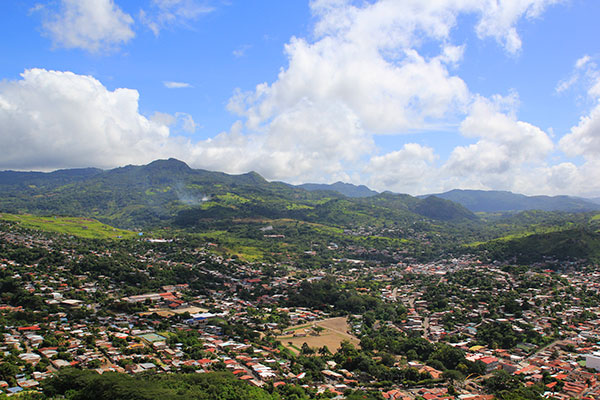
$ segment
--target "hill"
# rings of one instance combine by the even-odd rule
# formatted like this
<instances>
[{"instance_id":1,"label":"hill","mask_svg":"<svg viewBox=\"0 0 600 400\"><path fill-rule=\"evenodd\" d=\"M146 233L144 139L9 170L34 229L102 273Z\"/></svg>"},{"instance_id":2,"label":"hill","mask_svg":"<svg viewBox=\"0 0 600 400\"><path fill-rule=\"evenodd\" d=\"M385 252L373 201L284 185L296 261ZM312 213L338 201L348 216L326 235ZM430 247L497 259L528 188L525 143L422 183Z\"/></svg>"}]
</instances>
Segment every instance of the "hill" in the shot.
<instances>
[{"instance_id":1,"label":"hill","mask_svg":"<svg viewBox=\"0 0 600 400\"><path fill-rule=\"evenodd\" d=\"M525 196L501 192L452 191L463 203L436 196L418 197L387 192L364 197L349 197L332 190L309 190L280 182L270 182L254 172L237 175L191 168L179 160L169 159L138 166L130 165L105 171L94 169L65 170L48 173L0 171L0 213L20 215L22 225L42 229L57 229L82 235L128 236L112 228L131 230L164 230L185 231L216 243L226 252L251 260L272 257L282 259L294 254L311 262L304 254L312 253L313 248L328 248L332 242L344 246L346 253L324 253L322 263L335 256L355 257L359 254L370 259L392 260L396 251L420 260L430 259L445 253L468 251L499 251L498 256L519 254L528 246L541 249L534 254L545 257L566 254L571 255L561 232L579 229L595 232L600 218L594 213L576 213L541 211L529 211L514 213L490 213L477 216L469 209L482 210L512 209L524 206L518 200L532 201ZM560 201L578 210L585 205L582 200L566 197L546 198L542 200ZM581 251L580 258L591 258L596 245L586 246L573 246ZM588 237L583 243L593 243L594 235ZM95 225L92 220L109 226ZM51 216L47 220L36 216ZM380 249L372 253L365 249Z\"/></svg>"},{"instance_id":2,"label":"hill","mask_svg":"<svg viewBox=\"0 0 600 400\"><path fill-rule=\"evenodd\" d=\"M334 191L310 191L279 182L269 182L254 172L238 175L195 169L177 159L156 160L148 165L122 167L104 171L94 169L56 172L47 174L4 172L0 173L0 211L14 213L53 214L91 218L121 228L174 226L182 228L224 226L231 220L252 219L289 219L346 228L358 225L379 226L389 221L413 222L423 218L445 221L476 218L473 214L459 205L448 202L387 193L369 197L350 198Z\"/></svg>"},{"instance_id":3,"label":"hill","mask_svg":"<svg viewBox=\"0 0 600 400\"><path fill-rule=\"evenodd\" d=\"M371 190L367 186L363 185L355 185L338 181L338 182L331 184L321 184L309 183L298 185L297 187L310 191L333 191L341 194L347 197L359 198L364 197L369 197L374 196L378 194L378 192Z\"/></svg>"},{"instance_id":4,"label":"hill","mask_svg":"<svg viewBox=\"0 0 600 400\"><path fill-rule=\"evenodd\" d=\"M584 259L590 261L600 261L600 233L589 229L581 228L573 228L560 231L536 234L505 241L492 241L480 246L480 250L485 250L493 260L512 260L521 264L528 264L533 262L550 261L574 261Z\"/></svg>"},{"instance_id":5,"label":"hill","mask_svg":"<svg viewBox=\"0 0 600 400\"><path fill-rule=\"evenodd\" d=\"M434 196L461 204L472 212L500 212L534 210L553 211L576 212L595 211L600 210L600 205L589 200L567 196L527 196L506 191L461 190L456 189L448 192L433 195ZM424 198L428 197L432 195L418 196Z\"/></svg>"}]
</instances>

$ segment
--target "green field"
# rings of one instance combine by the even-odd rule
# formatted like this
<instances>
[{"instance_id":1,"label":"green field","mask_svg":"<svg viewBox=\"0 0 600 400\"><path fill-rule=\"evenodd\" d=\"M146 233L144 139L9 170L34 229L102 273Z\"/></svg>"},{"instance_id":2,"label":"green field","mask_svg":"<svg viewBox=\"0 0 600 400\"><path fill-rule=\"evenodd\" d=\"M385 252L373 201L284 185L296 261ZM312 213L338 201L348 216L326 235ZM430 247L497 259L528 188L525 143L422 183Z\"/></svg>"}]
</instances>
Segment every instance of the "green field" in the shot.
<instances>
[{"instance_id":1,"label":"green field","mask_svg":"<svg viewBox=\"0 0 600 400\"><path fill-rule=\"evenodd\" d=\"M474 248L487 243L494 242L506 242L517 239L525 238L533 235L540 234L544 234L563 231L569 228L561 225L556 227L549 227L539 228L539 227L534 230L527 231L520 233L511 234L500 237L487 241L481 241L464 244L463 246L467 247Z\"/></svg>"},{"instance_id":2,"label":"green field","mask_svg":"<svg viewBox=\"0 0 600 400\"><path fill-rule=\"evenodd\" d=\"M139 236L136 232L114 228L108 225L101 223L94 219L71 217L43 217L27 214L18 215L14 214L0 213L0 220L14 222L23 227L27 228L76 236L93 239L106 239L133 238Z\"/></svg>"}]
</instances>

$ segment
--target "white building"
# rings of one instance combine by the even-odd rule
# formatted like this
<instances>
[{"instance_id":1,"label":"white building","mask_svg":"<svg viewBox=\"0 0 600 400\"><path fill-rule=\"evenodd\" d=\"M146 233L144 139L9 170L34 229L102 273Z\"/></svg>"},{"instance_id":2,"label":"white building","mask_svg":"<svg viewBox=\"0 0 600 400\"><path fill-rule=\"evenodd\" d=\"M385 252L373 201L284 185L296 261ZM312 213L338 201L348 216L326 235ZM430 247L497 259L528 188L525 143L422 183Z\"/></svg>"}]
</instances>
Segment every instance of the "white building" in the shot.
<instances>
[{"instance_id":1,"label":"white building","mask_svg":"<svg viewBox=\"0 0 600 400\"><path fill-rule=\"evenodd\" d=\"M587 368L591 368L600 371L600 353L596 352L597 353L585 355L586 365Z\"/></svg>"}]
</instances>

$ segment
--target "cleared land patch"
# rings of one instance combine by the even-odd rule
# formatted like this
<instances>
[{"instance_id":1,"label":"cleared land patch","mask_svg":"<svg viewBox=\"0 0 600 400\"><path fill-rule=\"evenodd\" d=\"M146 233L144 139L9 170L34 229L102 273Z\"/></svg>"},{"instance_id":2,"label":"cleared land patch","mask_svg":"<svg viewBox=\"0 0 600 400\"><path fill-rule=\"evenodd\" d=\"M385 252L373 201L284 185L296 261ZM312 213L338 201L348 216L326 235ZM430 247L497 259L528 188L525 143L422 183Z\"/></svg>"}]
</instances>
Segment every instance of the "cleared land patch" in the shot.
<instances>
[{"instance_id":1,"label":"cleared land patch","mask_svg":"<svg viewBox=\"0 0 600 400\"><path fill-rule=\"evenodd\" d=\"M354 346L359 347L360 342L356 337L349 333L350 329L347 321L347 317L336 317L304 325L300 327L293 327L285 331L283 335L277 337L281 344L296 354L298 354L301 347L305 342L310 347L316 350L325 346L333 353L339 348L342 341L347 340L351 342ZM313 328L318 326L324 329L318 334Z\"/></svg>"}]
</instances>

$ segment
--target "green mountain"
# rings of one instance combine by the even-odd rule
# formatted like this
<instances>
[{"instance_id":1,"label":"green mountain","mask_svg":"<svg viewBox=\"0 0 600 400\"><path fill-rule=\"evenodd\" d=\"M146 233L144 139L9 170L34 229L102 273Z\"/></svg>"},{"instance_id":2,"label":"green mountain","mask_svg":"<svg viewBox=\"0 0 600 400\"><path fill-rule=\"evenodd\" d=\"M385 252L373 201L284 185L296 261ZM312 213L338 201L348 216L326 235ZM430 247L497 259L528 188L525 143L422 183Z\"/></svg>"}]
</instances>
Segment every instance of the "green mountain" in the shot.
<instances>
[{"instance_id":1,"label":"green mountain","mask_svg":"<svg viewBox=\"0 0 600 400\"><path fill-rule=\"evenodd\" d=\"M6 171L0 172L0 185L13 186L57 184L62 183L64 184L79 180L88 178L102 172L102 170L94 168L83 168L81 169L76 169L58 170L50 173L38 172L28 172Z\"/></svg>"},{"instance_id":2,"label":"green mountain","mask_svg":"<svg viewBox=\"0 0 600 400\"><path fill-rule=\"evenodd\" d=\"M419 198L408 195L385 192L366 197L349 197L332 190L310 190L280 182L269 182L254 172L238 175L195 169L178 160L156 160L148 165L122 167L109 170L85 169L55 171L50 173L0 171L0 213L91 218L117 228L150 230L162 228L180 230L204 237L219 244L226 252L252 259L267 257L285 258L289 254L301 255L315 248L326 248L332 241L372 259L388 260L387 256L398 250L420 260L430 259L445 253L478 252L496 255L500 259L527 255L530 247L532 258L579 258L594 259L596 255L596 233L600 227L600 217L594 213L577 213L534 211L474 215L466 206L438 196ZM380 249L381 253L365 253L365 248ZM340 255L355 257L356 253L349 252ZM578 199L566 198L578 205Z\"/></svg>"},{"instance_id":3,"label":"green mountain","mask_svg":"<svg viewBox=\"0 0 600 400\"><path fill-rule=\"evenodd\" d=\"M460 204L473 212L499 212L533 210L576 212L595 211L600 210L600 205L585 199L567 196L527 196L506 191L461 190L456 189L448 192L433 195L434 196L452 201ZM420 196L420 198L425 198L432 195Z\"/></svg>"},{"instance_id":4,"label":"green mountain","mask_svg":"<svg viewBox=\"0 0 600 400\"><path fill-rule=\"evenodd\" d=\"M106 171L92 169L59 171L51 173L17 173L9 171L0 173L0 211L15 213L54 214L87 217L92 217L121 228L173 226L189 228L196 226L215 226L231 220L252 219L290 219L341 227L380 225L387 221L416 221L423 218L445 221L476 218L473 214L459 205L447 201L426 199L422 200L408 195L382 194L366 198L350 198L334 191L310 191L278 182L269 182L253 171L239 176L191 168L181 161L169 159L156 161L144 166L127 166Z\"/></svg>"},{"instance_id":5,"label":"green mountain","mask_svg":"<svg viewBox=\"0 0 600 400\"><path fill-rule=\"evenodd\" d=\"M374 196L378 194L378 192L371 190L367 186L363 185L355 185L338 181L338 182L331 184L323 184L309 183L298 185L297 187L310 191L333 191L341 194L347 197L355 197L357 198Z\"/></svg>"},{"instance_id":6,"label":"green mountain","mask_svg":"<svg viewBox=\"0 0 600 400\"><path fill-rule=\"evenodd\" d=\"M583 259L593 261L600 262L600 232L583 228L575 228L560 231L536 234L531 235L506 241L492 241L482 245L481 249L486 251L492 260L512 260L518 263L525 264L544 261L574 261Z\"/></svg>"}]
</instances>

